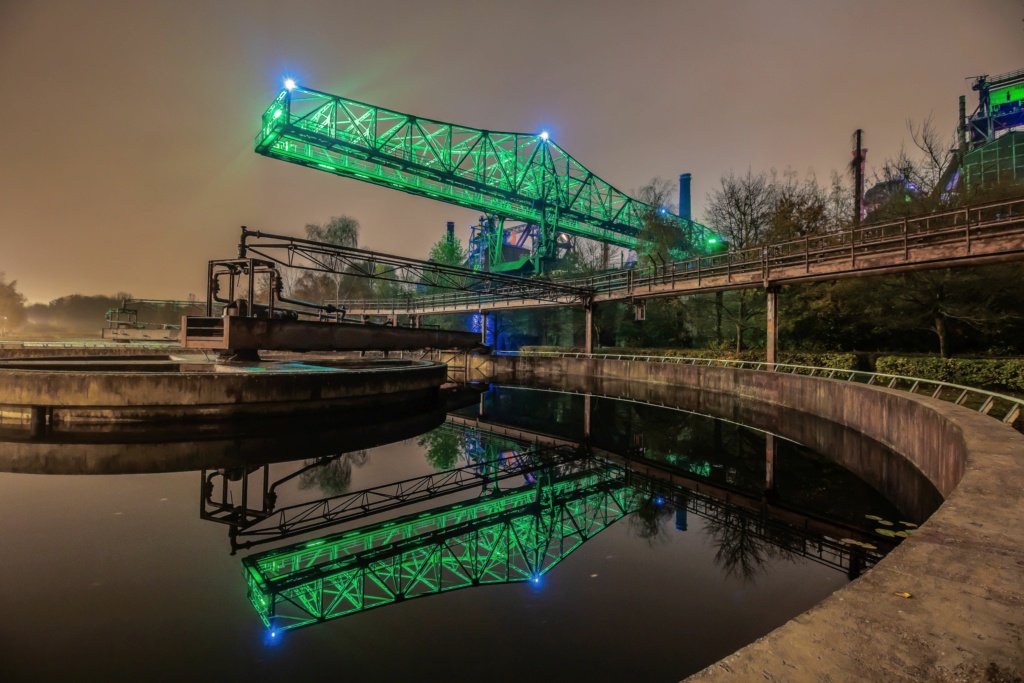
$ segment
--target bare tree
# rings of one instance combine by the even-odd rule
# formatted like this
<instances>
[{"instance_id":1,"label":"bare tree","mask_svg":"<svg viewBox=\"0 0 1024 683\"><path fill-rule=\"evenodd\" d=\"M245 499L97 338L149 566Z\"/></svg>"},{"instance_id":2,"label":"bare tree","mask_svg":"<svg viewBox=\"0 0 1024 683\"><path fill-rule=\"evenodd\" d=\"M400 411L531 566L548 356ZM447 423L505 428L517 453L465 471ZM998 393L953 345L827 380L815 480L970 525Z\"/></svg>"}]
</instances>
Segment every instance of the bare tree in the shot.
<instances>
[{"instance_id":1,"label":"bare tree","mask_svg":"<svg viewBox=\"0 0 1024 683\"><path fill-rule=\"evenodd\" d=\"M306 224L305 231L308 239L346 247L357 247L359 239L359 223L357 219L347 215L333 216L322 225L312 224ZM354 278L344 273L339 259L327 257L326 264L333 272L330 276L334 284L334 299L343 299L343 290L347 290L348 295L356 295L359 291L369 288L353 282Z\"/></svg>"},{"instance_id":2,"label":"bare tree","mask_svg":"<svg viewBox=\"0 0 1024 683\"><path fill-rule=\"evenodd\" d=\"M737 176L731 172L721 178L721 187L712 191L709 203L708 220L715 230L727 240L733 249L740 250L764 244L772 230L775 204L775 195L771 174L764 172L754 175L749 168L745 175Z\"/></svg>"}]
</instances>

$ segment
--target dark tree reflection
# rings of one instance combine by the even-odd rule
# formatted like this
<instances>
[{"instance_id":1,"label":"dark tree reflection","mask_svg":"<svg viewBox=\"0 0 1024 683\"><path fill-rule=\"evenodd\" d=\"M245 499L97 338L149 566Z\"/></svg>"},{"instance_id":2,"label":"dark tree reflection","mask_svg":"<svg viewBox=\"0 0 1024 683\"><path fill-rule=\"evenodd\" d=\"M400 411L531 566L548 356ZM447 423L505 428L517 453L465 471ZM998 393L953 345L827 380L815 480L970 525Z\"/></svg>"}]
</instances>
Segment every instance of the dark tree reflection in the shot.
<instances>
[{"instance_id":1,"label":"dark tree reflection","mask_svg":"<svg viewBox=\"0 0 1024 683\"><path fill-rule=\"evenodd\" d=\"M673 516L673 508L665 502L663 498L644 494L636 494L642 496L638 501L638 508L629 518L629 526L637 536L646 540L652 545L655 539L663 533L665 521ZM662 541L667 540L662 535Z\"/></svg>"},{"instance_id":2,"label":"dark tree reflection","mask_svg":"<svg viewBox=\"0 0 1024 683\"><path fill-rule=\"evenodd\" d=\"M420 437L417 442L419 446L426 449L425 457L429 464L437 471L442 471L454 468L465 452L465 437L464 433L442 428L427 433Z\"/></svg>"},{"instance_id":3,"label":"dark tree reflection","mask_svg":"<svg viewBox=\"0 0 1024 683\"><path fill-rule=\"evenodd\" d=\"M368 451L360 450L330 458L316 466L317 462L308 460L303 463L311 467L299 475L299 488L305 490L317 487L325 496L335 496L346 492L350 488L352 477L352 466L361 467L368 461Z\"/></svg>"},{"instance_id":4,"label":"dark tree reflection","mask_svg":"<svg viewBox=\"0 0 1024 683\"><path fill-rule=\"evenodd\" d=\"M754 584L758 576L766 571L771 560L794 558L794 550L800 545L799 539L781 529L765 527L762 520L738 510L721 508L719 516L707 519L705 529L711 543L716 550L715 560L726 576L740 578L749 583Z\"/></svg>"}]
</instances>

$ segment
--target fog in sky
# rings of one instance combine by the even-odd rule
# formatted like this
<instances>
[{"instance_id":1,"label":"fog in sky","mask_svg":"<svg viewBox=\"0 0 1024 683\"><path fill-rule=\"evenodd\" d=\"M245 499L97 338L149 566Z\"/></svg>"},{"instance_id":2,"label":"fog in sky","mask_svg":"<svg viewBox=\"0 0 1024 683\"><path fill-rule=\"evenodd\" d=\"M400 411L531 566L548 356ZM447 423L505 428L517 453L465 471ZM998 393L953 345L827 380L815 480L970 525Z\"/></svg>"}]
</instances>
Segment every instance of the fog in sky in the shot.
<instances>
[{"instance_id":1,"label":"fog in sky","mask_svg":"<svg viewBox=\"0 0 1024 683\"><path fill-rule=\"evenodd\" d=\"M791 168L803 174L813 169L822 181L849 162L853 129L864 128L869 166L895 154L907 136L906 121L933 114L940 131L952 133L960 94L977 103L967 77L1024 69L1024 4L1021 0L733 1L386 1L261 2L0 0L0 269L34 302L67 294L129 291L138 297L171 298L205 294L206 260L233 256L239 225L300 235L304 225L344 212L360 219L364 246L421 258L453 219L463 240L477 213L255 155L251 148L262 114L288 75L313 88L427 117L493 130L550 131L553 139L597 174L628 193L656 177L693 173L694 211L699 220L708 194L724 172Z\"/></svg>"}]
</instances>

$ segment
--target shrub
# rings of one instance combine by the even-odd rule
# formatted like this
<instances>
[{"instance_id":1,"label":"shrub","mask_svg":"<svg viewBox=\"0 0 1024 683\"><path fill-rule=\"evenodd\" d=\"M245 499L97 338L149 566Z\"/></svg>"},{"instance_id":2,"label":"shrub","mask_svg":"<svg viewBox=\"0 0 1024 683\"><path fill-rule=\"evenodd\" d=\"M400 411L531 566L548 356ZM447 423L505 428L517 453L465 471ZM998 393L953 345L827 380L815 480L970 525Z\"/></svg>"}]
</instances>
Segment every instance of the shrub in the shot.
<instances>
[{"instance_id":1,"label":"shrub","mask_svg":"<svg viewBox=\"0 0 1024 683\"><path fill-rule=\"evenodd\" d=\"M935 380L992 390L1001 390L1017 393L1024 393L1024 359L964 359L912 358L893 356L878 357L875 365L876 372Z\"/></svg>"},{"instance_id":2,"label":"shrub","mask_svg":"<svg viewBox=\"0 0 1024 683\"><path fill-rule=\"evenodd\" d=\"M622 347L596 349L597 354L675 357L725 360L764 361L766 357L765 352L756 350L739 352L702 349L631 348ZM850 353L826 352L817 353L809 352L782 352L780 356L780 363L840 369L857 369L858 365L856 354ZM519 351L524 355L541 352L582 352L582 349L550 346L524 346Z\"/></svg>"}]
</instances>

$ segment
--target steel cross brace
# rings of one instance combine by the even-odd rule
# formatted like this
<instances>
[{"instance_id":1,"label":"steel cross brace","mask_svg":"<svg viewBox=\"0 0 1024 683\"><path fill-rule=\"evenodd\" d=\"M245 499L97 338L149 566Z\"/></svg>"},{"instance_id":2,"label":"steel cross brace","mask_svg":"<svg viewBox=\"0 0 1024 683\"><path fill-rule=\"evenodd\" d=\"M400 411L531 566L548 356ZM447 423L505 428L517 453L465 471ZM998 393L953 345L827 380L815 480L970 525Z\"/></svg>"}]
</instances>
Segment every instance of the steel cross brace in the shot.
<instances>
[{"instance_id":1,"label":"steel cross brace","mask_svg":"<svg viewBox=\"0 0 1024 683\"><path fill-rule=\"evenodd\" d=\"M577 303L587 300L591 293L586 289L535 278L525 278L502 274L477 271L467 268L293 237L250 230L243 226L239 248L239 254L252 254L287 267L394 282L407 286L411 297L416 286L421 285L470 293L490 298L511 299L534 298L557 303Z\"/></svg>"}]
</instances>

